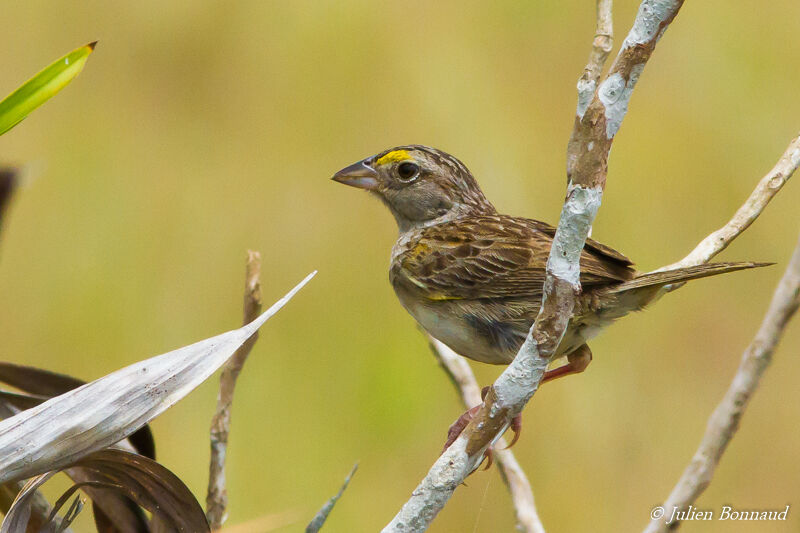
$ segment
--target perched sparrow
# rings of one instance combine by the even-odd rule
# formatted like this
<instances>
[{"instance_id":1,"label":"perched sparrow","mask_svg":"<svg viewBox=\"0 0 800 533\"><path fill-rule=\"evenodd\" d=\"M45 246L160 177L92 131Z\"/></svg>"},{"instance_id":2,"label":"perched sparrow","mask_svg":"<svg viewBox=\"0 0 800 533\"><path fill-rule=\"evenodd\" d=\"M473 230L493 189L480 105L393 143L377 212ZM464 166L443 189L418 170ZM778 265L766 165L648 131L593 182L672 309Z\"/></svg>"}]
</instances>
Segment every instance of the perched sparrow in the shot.
<instances>
[{"instance_id":1,"label":"perched sparrow","mask_svg":"<svg viewBox=\"0 0 800 533\"><path fill-rule=\"evenodd\" d=\"M385 203L397 221L400 235L391 252L390 280L402 305L430 335L469 359L493 364L509 364L516 355L540 309L547 261L556 228L539 221L499 214L486 198L469 170L455 157L427 146L411 145L391 149L344 168L333 176L333 180L373 192ZM614 321L632 311L639 310L658 297L664 285L764 265L760 262L717 263L647 274L636 272L627 256L588 238L580 258L582 292L577 301L569 325L554 358L566 355L567 363L546 372L541 383L585 370L593 356L586 343ZM478 410L478 405L462 415L449 429L446 450ZM521 425L520 414L511 422L515 435L512 445L517 439Z\"/></svg>"},{"instance_id":2,"label":"perched sparrow","mask_svg":"<svg viewBox=\"0 0 800 533\"><path fill-rule=\"evenodd\" d=\"M428 333L465 357L490 364L509 364L516 355L540 309L546 264L555 232L552 226L535 220L499 214L482 192L469 170L455 157L430 147L413 145L394 148L346 167L333 176L335 181L371 191L385 203L397 221L400 235L391 252L390 280L402 305ZM647 274L637 272L628 258L609 247L588 238L580 260L582 293L576 303L571 320L555 356L567 356L567 364L546 372L543 381L584 370L593 357L587 343L617 318L642 308L658 296L663 285L764 265L759 263L717 263Z\"/></svg>"}]
</instances>

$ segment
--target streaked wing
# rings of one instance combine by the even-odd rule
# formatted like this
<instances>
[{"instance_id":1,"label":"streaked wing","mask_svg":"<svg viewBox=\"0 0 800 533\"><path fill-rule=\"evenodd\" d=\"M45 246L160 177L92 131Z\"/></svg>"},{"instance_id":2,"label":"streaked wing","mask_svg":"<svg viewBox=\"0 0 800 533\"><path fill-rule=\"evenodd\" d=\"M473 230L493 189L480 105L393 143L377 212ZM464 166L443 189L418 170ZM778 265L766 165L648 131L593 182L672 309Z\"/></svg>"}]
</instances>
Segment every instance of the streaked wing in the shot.
<instances>
[{"instance_id":1,"label":"streaked wing","mask_svg":"<svg viewBox=\"0 0 800 533\"><path fill-rule=\"evenodd\" d=\"M499 215L492 215L451 222L424 229L419 238L412 241L398 259L392 272L393 279L397 281L401 278L419 289L423 296L433 300L503 298L521 297L526 298L541 297L546 263L552 242L551 227L533 220ZM581 283L587 286L625 281L633 277L634 272L628 259L604 245L594 243L584 250L581 259Z\"/></svg>"},{"instance_id":2,"label":"streaked wing","mask_svg":"<svg viewBox=\"0 0 800 533\"><path fill-rule=\"evenodd\" d=\"M588 237L585 244L585 248L595 252L609 260L617 263L622 266L631 266L635 263L624 255L612 248ZM556 228L546 223L530 219L516 219L526 221L530 227L538 229L552 238L555 236Z\"/></svg>"}]
</instances>

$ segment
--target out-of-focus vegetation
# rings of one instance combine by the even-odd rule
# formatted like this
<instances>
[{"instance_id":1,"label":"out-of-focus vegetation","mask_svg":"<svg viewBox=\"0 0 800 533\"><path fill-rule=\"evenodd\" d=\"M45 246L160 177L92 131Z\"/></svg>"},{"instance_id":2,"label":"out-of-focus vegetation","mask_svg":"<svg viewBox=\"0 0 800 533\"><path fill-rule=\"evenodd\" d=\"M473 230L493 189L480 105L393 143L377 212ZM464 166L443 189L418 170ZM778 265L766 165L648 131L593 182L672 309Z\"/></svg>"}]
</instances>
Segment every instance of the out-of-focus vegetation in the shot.
<instances>
[{"instance_id":1,"label":"out-of-focus vegetation","mask_svg":"<svg viewBox=\"0 0 800 533\"><path fill-rule=\"evenodd\" d=\"M3 6L9 25L3 35L2 95L74 43L99 37L104 43L63 104L46 106L0 142L3 160L28 164L29 172L4 222L0 276L2 358L93 379L134 361L239 325L243 263L246 248L262 251L264 299L271 302L308 270L321 270L312 287L264 329L237 386L229 456L230 525L268 514L298 511L309 520L340 483L342 473L357 459L362 466L325 527L327 531L373 531L391 518L438 454L448 425L461 413L459 401L387 282L388 255L396 233L393 220L379 201L327 180L340 167L390 146L411 142L435 145L465 160L499 210L555 222L563 199L565 147L574 116L576 83L589 51L594 21L594 2L306 2L26 2ZM776 261L776 267L694 282L643 313L625 319L592 344L596 360L584 374L545 386L525 413L525 431L515 450L531 478L544 524L554 531L631 530L642 526L679 477L762 315L797 237L799 185L791 182L762 216L720 259ZM701 238L726 220L782 152L800 123L797 19L800 5L787 0L755 4L714 1L686 4L643 74L611 156L608 187L592 236L622 250L646 270L680 259ZM796 384L800 329L793 325L699 508L783 508L800 494L800 405ZM204 499L208 455L208 428L217 388L210 382L153 423L161 461ZM511 531L514 523L508 497L495 471L473 475L435 522L432 531ZM615 2L616 41L621 42L639 3ZM752 531L750 523L711 522L706 531ZM796 530L800 516L790 511L788 523L770 524L770 532ZM492 381L499 368L476 366L481 382Z\"/></svg>"}]
</instances>

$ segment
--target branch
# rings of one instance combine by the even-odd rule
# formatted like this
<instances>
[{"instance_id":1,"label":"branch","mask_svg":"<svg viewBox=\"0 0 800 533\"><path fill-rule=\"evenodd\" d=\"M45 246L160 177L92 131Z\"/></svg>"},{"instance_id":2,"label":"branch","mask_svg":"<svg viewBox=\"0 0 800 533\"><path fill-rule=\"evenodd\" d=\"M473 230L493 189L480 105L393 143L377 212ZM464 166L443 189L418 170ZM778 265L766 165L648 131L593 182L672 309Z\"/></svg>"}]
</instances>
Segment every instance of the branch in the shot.
<instances>
[{"instance_id":1,"label":"branch","mask_svg":"<svg viewBox=\"0 0 800 533\"><path fill-rule=\"evenodd\" d=\"M212 420L210 433L211 449L209 480L207 499L207 517L212 531L220 528L226 517L227 498L225 472L225 462L231 419L231 409L236 381L252 348L258 337L257 331L235 353L222 370L216 411ZM247 257L244 302L244 323L247 324L261 313L260 264L260 253L253 251L248 251Z\"/></svg>"},{"instance_id":2,"label":"branch","mask_svg":"<svg viewBox=\"0 0 800 533\"><path fill-rule=\"evenodd\" d=\"M759 182L749 197L726 225L712 233L699 243L692 252L679 262L657 269L660 271L702 264L707 262L723 250L737 237L753 223L772 199L788 181L800 164L800 135L791 141L784 153L772 169ZM679 283L669 289L677 289Z\"/></svg>"},{"instance_id":3,"label":"branch","mask_svg":"<svg viewBox=\"0 0 800 533\"><path fill-rule=\"evenodd\" d=\"M498 442L499 446L494 449L494 458L498 465L500 474L510 493L517 521L517 530L526 533L546 533L538 515L531 487L527 476L502 437ZM481 403L480 388L467 361L447 346L434 338L429 336L430 347L435 357L458 391L466 408L468 409Z\"/></svg>"},{"instance_id":4,"label":"branch","mask_svg":"<svg viewBox=\"0 0 800 533\"><path fill-rule=\"evenodd\" d=\"M680 524L676 521L667 524L675 509L685 508L696 500L711 482L716 467L728 444L737 430L742 416L764 372L771 362L772 355L789 321L800 305L800 240L788 266L773 296L770 306L755 337L744 353L736 374L724 397L709 419L702 441L679 481L670 494L664 506L664 520L653 520L644 531L648 533L664 532L675 529Z\"/></svg>"},{"instance_id":5,"label":"branch","mask_svg":"<svg viewBox=\"0 0 800 533\"><path fill-rule=\"evenodd\" d=\"M577 114L582 115L594 96L596 88L602 69L613 46L612 4L612 0L597 0L596 11L596 30L589 59L582 75L579 79L577 85L578 97Z\"/></svg>"},{"instance_id":6,"label":"branch","mask_svg":"<svg viewBox=\"0 0 800 533\"><path fill-rule=\"evenodd\" d=\"M480 462L486 449L495 442L508 427L512 418L522 410L537 389L546 369L564 334L580 291L579 274L580 270L579 259L590 227L599 208L606 179L608 155L614 138L626 113L632 91L657 42L682 5L682 0L643 0L631 30L605 79L599 86L586 109L579 107L567 152L567 171L569 179L566 198L549 256L541 309L525 341L513 361L490 388L481 408L458 438L438 459L401 510L385 528L385 532L422 531L426 529L465 478Z\"/></svg>"}]
</instances>

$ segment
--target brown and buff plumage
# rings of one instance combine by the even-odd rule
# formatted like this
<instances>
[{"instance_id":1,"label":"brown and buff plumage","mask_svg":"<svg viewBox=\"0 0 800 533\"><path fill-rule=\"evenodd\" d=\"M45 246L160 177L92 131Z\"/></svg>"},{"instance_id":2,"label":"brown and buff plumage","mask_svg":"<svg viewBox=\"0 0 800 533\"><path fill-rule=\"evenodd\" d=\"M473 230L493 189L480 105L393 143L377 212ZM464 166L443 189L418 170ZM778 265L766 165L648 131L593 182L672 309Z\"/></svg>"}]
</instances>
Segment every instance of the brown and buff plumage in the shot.
<instances>
[{"instance_id":1,"label":"brown and buff plumage","mask_svg":"<svg viewBox=\"0 0 800 533\"><path fill-rule=\"evenodd\" d=\"M401 233L392 253L390 280L403 306L432 335L462 355L478 361L495 364L507 364L512 360L525 338L540 308L547 261L555 232L552 226L535 220L498 214L483 194L474 178L461 162L446 153L425 146L411 145L394 148L345 168L334 176L335 180L369 190L381 198L396 218ZM557 355L567 355L570 362L565 368L551 371L549 378L582 371L591 359L591 352L586 343L616 319L643 307L657 297L664 285L761 265L756 263L718 263L652 274L639 274L628 258L609 247L589 239L581 255L581 294Z\"/></svg>"}]
</instances>

